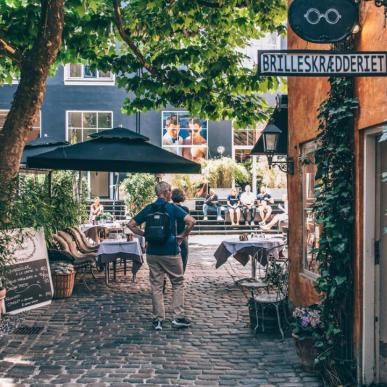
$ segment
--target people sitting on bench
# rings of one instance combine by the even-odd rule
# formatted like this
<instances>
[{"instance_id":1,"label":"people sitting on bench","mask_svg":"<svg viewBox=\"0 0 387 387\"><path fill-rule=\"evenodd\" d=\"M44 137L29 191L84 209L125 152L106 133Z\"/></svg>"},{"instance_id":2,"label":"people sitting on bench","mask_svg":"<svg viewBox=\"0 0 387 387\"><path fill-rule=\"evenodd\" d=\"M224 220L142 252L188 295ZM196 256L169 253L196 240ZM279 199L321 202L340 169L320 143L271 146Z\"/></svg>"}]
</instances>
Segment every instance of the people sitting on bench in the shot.
<instances>
[{"instance_id":1,"label":"people sitting on bench","mask_svg":"<svg viewBox=\"0 0 387 387\"><path fill-rule=\"evenodd\" d=\"M217 214L217 220L223 220L221 213L222 208L219 204L219 202L218 197L213 189L210 189L209 194L206 196L205 201L203 205L203 209L204 221L208 220L208 211L211 210Z\"/></svg>"},{"instance_id":2,"label":"people sitting on bench","mask_svg":"<svg viewBox=\"0 0 387 387\"><path fill-rule=\"evenodd\" d=\"M273 198L271 196L267 191L265 187L261 187L260 193L257 195L258 209L259 214L261 219L260 224L261 226L265 225L268 220L269 220L272 213L272 208L270 204L273 204L274 202Z\"/></svg>"},{"instance_id":3,"label":"people sitting on bench","mask_svg":"<svg viewBox=\"0 0 387 387\"><path fill-rule=\"evenodd\" d=\"M255 196L253 192L251 192L251 186L246 184L245 188L245 192L242 193L240 197L240 201L243 215L245 220L245 224L249 224L254 225L254 220L256 212L255 201Z\"/></svg>"},{"instance_id":4,"label":"people sitting on bench","mask_svg":"<svg viewBox=\"0 0 387 387\"><path fill-rule=\"evenodd\" d=\"M261 226L262 230L269 230L275 225L280 223L281 222L288 222L288 203L287 196L286 194L282 196L283 203L283 207L280 203L277 207L283 212L279 214L276 214L273 218L268 224L264 225Z\"/></svg>"},{"instance_id":5,"label":"people sitting on bench","mask_svg":"<svg viewBox=\"0 0 387 387\"><path fill-rule=\"evenodd\" d=\"M232 188L230 193L227 198L227 206L229 213L232 227L233 226L239 225L241 215L240 204L240 200L239 200L237 192L235 188ZM236 223L235 220L235 214L236 216Z\"/></svg>"}]
</instances>

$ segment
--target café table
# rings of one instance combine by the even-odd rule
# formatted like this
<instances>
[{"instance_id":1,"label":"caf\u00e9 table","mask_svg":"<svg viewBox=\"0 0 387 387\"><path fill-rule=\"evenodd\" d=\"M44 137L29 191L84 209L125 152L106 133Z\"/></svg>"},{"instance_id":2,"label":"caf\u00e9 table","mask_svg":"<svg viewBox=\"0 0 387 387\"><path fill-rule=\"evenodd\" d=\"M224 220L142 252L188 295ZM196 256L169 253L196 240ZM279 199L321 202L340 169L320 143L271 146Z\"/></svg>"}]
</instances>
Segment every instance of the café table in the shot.
<instances>
[{"instance_id":1,"label":"caf\u00e9 table","mask_svg":"<svg viewBox=\"0 0 387 387\"><path fill-rule=\"evenodd\" d=\"M105 275L105 281L106 285L109 285L109 274L110 268L109 268L111 261L113 265L114 280L116 280L116 263L118 258L124 260L124 273L126 276L126 264L127 260L131 260L133 263L132 267L133 281L135 281L136 275L143 263L143 254L140 240L135 237L132 241L128 241L125 239L108 239L101 242L98 249L96 258L98 267L104 265Z\"/></svg>"},{"instance_id":2,"label":"caf\u00e9 table","mask_svg":"<svg viewBox=\"0 0 387 387\"><path fill-rule=\"evenodd\" d=\"M256 278L257 260L262 266L267 266L268 257L269 253L278 258L280 251L283 246L283 242L280 239L272 238L254 237L247 240L241 240L238 238L232 238L223 240L215 252L214 255L216 259L216 268L218 268L227 262L228 258L232 255L239 262L244 266L251 260L251 279L255 280Z\"/></svg>"}]
</instances>

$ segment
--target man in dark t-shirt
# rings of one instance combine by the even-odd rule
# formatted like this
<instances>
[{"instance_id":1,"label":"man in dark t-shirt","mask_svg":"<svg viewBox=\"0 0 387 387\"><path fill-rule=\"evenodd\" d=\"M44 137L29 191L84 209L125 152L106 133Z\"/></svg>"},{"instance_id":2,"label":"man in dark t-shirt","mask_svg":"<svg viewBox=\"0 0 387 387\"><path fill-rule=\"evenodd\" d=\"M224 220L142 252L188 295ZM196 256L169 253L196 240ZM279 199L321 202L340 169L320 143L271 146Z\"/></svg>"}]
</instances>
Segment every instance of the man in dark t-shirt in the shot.
<instances>
[{"instance_id":1,"label":"man in dark t-shirt","mask_svg":"<svg viewBox=\"0 0 387 387\"><path fill-rule=\"evenodd\" d=\"M153 314L153 326L155 330L161 330L163 322L165 318L165 310L163 298L163 288L165 275L168 275L172 284L173 292L172 306L173 312L173 318L172 325L177 328L182 328L190 326L191 322L184 317L184 285L183 266L181 258L179 245L188 235L196 222L194 218L186 213L183 209L169 202L171 199L171 186L165 182L159 182L156 186L156 190L157 200L143 209L129 222L128 226L136 235L144 235L144 231L138 226L145 222L148 216L154 212L154 207L159 208L163 207L165 212L168 214L170 222L170 234L166 241L162 244L156 244L148 243L146 252L148 265L150 274L150 282L152 294ZM177 221L184 220L186 227L183 231L177 234Z\"/></svg>"}]
</instances>

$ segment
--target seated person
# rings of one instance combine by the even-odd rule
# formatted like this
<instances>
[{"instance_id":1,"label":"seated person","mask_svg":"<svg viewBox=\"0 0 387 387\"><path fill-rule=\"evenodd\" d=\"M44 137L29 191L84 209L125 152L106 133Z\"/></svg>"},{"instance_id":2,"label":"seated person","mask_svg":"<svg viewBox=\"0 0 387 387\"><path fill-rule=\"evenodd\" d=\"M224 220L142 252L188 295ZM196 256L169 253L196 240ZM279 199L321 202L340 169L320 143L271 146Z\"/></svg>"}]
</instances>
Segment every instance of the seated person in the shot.
<instances>
[{"instance_id":1,"label":"seated person","mask_svg":"<svg viewBox=\"0 0 387 387\"><path fill-rule=\"evenodd\" d=\"M267 192L265 187L261 187L260 194L257 195L258 209L259 214L261 219L260 225L265 225L266 223L269 219L272 213L272 207L269 205L274 203L274 201L270 194Z\"/></svg>"},{"instance_id":2,"label":"seated person","mask_svg":"<svg viewBox=\"0 0 387 387\"><path fill-rule=\"evenodd\" d=\"M212 210L217 213L217 220L223 220L222 216L221 215L221 207L219 204L218 196L216 194L214 190L210 189L209 194L206 196L205 201L203 205L203 210L204 220L208 220L208 210Z\"/></svg>"},{"instance_id":3,"label":"seated person","mask_svg":"<svg viewBox=\"0 0 387 387\"><path fill-rule=\"evenodd\" d=\"M254 220L256 212L255 203L255 196L253 192L251 192L251 188L250 185L246 185L245 190L241 195L240 197L240 201L242 208L242 212L244 216L245 220L245 224L251 223L251 225L255 225ZM248 219L248 214L250 219L249 221Z\"/></svg>"},{"instance_id":4,"label":"seated person","mask_svg":"<svg viewBox=\"0 0 387 387\"><path fill-rule=\"evenodd\" d=\"M104 209L100 201L99 197L95 197L93 202L90 207L90 214L89 218L91 223L93 223L98 220L99 220L100 215L102 215Z\"/></svg>"},{"instance_id":5,"label":"seated person","mask_svg":"<svg viewBox=\"0 0 387 387\"><path fill-rule=\"evenodd\" d=\"M239 225L241 213L240 208L240 202L235 188L233 188L227 198L227 205L230 216L231 224L232 226ZM236 223L235 220L235 214L236 216Z\"/></svg>"},{"instance_id":6,"label":"seated person","mask_svg":"<svg viewBox=\"0 0 387 387\"><path fill-rule=\"evenodd\" d=\"M264 230L270 230L273 226L282 221L287 222L288 220L288 205L287 196L286 194L282 196L282 199L284 203L284 205L279 204L278 208L283 212L279 214L276 214L273 218L268 224L260 226Z\"/></svg>"}]
</instances>

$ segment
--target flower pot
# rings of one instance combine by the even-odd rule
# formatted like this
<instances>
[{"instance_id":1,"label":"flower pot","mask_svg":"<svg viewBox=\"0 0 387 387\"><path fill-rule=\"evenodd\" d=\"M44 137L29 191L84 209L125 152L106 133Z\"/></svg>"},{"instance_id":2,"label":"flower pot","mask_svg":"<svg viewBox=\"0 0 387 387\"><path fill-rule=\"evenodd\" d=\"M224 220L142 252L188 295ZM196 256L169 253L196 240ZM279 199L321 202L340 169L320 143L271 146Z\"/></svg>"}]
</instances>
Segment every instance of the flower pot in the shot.
<instances>
[{"instance_id":1,"label":"flower pot","mask_svg":"<svg viewBox=\"0 0 387 387\"><path fill-rule=\"evenodd\" d=\"M0 320L2 314L5 313L5 301L6 294L7 292L5 288L1 288L3 289L0 289Z\"/></svg>"},{"instance_id":2,"label":"flower pot","mask_svg":"<svg viewBox=\"0 0 387 387\"><path fill-rule=\"evenodd\" d=\"M314 341L312 337L302 337L302 338L297 335L293 333L292 336L294 340L296 347L296 351L301 361L302 366L305 371L314 371L314 361L317 356L317 352L314 346Z\"/></svg>"}]
</instances>

